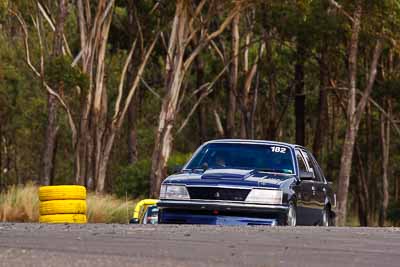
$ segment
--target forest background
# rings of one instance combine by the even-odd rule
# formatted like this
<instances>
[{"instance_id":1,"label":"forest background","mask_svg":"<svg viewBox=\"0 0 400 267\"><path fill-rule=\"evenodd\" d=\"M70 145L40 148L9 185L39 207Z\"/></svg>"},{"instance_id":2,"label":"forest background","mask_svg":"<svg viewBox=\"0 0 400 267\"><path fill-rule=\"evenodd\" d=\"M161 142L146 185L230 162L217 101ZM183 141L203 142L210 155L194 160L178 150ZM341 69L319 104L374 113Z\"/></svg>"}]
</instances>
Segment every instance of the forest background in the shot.
<instances>
[{"instance_id":1,"label":"forest background","mask_svg":"<svg viewBox=\"0 0 400 267\"><path fill-rule=\"evenodd\" d=\"M201 143L218 138L245 138L282 141L303 145L312 150L337 192L339 226L356 219L360 225L398 224L400 220L400 19L400 2L396 0L299 0L295 1L253 0L181 0L171 1L97 0L41 0L0 0L0 190L5 190L11 185L32 182L39 184L83 184L93 191L137 198L150 196L157 197L161 181L179 165L183 164Z\"/></svg>"}]
</instances>

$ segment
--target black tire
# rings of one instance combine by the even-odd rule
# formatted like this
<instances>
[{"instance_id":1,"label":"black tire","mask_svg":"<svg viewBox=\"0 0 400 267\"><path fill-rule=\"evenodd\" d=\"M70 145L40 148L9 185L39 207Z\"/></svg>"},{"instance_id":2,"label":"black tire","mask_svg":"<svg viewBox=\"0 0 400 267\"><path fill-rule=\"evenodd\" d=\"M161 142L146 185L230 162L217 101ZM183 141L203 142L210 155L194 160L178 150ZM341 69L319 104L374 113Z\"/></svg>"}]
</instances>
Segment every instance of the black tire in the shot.
<instances>
[{"instance_id":1,"label":"black tire","mask_svg":"<svg viewBox=\"0 0 400 267\"><path fill-rule=\"evenodd\" d=\"M290 201L288 211L286 215L285 224L286 226L290 226L295 227L297 223L297 211L296 206L293 201Z\"/></svg>"},{"instance_id":2,"label":"black tire","mask_svg":"<svg viewBox=\"0 0 400 267\"><path fill-rule=\"evenodd\" d=\"M332 216L333 218L331 211L329 207L325 207L322 212L320 224L320 226L328 227L333 226L333 221Z\"/></svg>"},{"instance_id":3,"label":"black tire","mask_svg":"<svg viewBox=\"0 0 400 267\"><path fill-rule=\"evenodd\" d=\"M162 215L163 217L163 210L161 209L159 209L158 214L158 222L156 223L161 224L163 224L162 217L163 219Z\"/></svg>"}]
</instances>

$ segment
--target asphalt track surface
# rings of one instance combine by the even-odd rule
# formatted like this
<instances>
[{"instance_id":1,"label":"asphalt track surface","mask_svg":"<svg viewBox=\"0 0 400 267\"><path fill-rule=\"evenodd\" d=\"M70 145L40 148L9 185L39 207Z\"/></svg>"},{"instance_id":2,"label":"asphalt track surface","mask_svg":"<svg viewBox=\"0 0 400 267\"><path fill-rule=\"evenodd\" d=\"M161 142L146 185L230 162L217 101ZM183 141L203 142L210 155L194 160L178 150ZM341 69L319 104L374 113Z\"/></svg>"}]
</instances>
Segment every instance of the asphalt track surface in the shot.
<instances>
[{"instance_id":1,"label":"asphalt track surface","mask_svg":"<svg viewBox=\"0 0 400 267\"><path fill-rule=\"evenodd\" d=\"M126 225L98 224L76 225L14 224L0 224L0 266L169 266L396 266L400 266L400 228L345 228L333 227L329 228L315 227L258 227L200 226L176 225Z\"/></svg>"}]
</instances>

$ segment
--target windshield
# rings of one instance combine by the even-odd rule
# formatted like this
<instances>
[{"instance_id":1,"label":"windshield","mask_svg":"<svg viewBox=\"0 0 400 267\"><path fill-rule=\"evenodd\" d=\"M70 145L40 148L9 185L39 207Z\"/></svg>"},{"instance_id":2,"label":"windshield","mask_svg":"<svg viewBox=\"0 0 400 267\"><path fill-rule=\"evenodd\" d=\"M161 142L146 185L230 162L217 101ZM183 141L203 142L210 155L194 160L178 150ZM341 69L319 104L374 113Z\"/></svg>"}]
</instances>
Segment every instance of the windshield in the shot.
<instances>
[{"instance_id":1,"label":"windshield","mask_svg":"<svg viewBox=\"0 0 400 267\"><path fill-rule=\"evenodd\" d=\"M205 146L193 157L186 167L186 169L215 169L226 168L249 169L255 169L260 171L293 174L294 170L292 158L290 149L288 147L276 145L252 144L219 143L213 143Z\"/></svg>"}]
</instances>

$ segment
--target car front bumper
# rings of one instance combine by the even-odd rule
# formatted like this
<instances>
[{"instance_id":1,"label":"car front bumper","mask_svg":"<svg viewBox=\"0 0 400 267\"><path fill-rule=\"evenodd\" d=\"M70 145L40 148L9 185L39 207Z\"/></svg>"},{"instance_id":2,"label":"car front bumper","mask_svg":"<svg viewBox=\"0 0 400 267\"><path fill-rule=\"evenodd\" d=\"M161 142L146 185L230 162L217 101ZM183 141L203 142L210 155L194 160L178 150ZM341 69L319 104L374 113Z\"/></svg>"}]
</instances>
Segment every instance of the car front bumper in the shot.
<instances>
[{"instance_id":1,"label":"car front bumper","mask_svg":"<svg viewBox=\"0 0 400 267\"><path fill-rule=\"evenodd\" d=\"M284 205L271 205L253 204L234 202L190 200L159 200L158 205L160 210L159 215L159 223L174 224L201 224L224 225L277 225L283 220L287 213L288 207Z\"/></svg>"}]
</instances>

